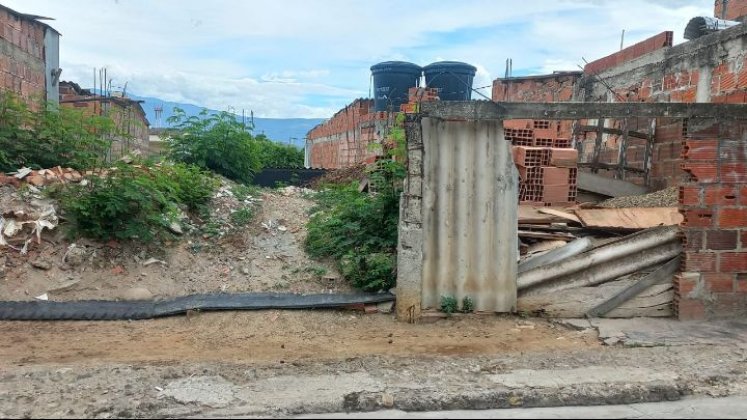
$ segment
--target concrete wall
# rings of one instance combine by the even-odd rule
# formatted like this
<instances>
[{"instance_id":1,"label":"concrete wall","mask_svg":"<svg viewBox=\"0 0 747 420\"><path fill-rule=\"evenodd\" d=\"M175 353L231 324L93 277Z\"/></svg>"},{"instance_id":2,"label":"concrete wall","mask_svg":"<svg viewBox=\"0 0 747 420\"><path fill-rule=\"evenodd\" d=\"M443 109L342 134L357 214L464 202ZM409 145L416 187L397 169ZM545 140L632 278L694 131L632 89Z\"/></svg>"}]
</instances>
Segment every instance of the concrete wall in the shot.
<instances>
[{"instance_id":1,"label":"concrete wall","mask_svg":"<svg viewBox=\"0 0 747 420\"><path fill-rule=\"evenodd\" d=\"M57 79L52 75L59 70L60 63L59 50L59 33L46 27L44 37L44 49L45 71L45 83L46 97L49 102L58 103L59 101L59 76Z\"/></svg>"},{"instance_id":2,"label":"concrete wall","mask_svg":"<svg viewBox=\"0 0 747 420\"><path fill-rule=\"evenodd\" d=\"M27 100L46 100L46 67L44 59L45 53L45 30L46 26L38 22L21 16L5 8L0 7L0 91L6 91L11 92Z\"/></svg>"},{"instance_id":3,"label":"concrete wall","mask_svg":"<svg viewBox=\"0 0 747 420\"><path fill-rule=\"evenodd\" d=\"M465 121L414 117L407 126L408 172L401 201L398 256L397 313L400 320L415 321L423 310L438 309L442 295L455 297L460 303L464 297L472 297L477 311L510 312L516 308L516 276L518 253L517 225L518 175L511 156L510 145L503 136L501 121Z\"/></svg>"}]
</instances>

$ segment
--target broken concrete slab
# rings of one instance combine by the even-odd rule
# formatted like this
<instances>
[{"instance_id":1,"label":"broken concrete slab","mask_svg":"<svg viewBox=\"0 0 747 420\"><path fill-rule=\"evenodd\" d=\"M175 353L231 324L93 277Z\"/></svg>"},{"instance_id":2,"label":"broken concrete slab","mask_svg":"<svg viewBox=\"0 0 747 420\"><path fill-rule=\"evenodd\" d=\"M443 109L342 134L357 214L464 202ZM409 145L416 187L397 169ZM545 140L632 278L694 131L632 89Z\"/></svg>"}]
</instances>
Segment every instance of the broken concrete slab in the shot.
<instances>
[{"instance_id":1,"label":"broken concrete slab","mask_svg":"<svg viewBox=\"0 0 747 420\"><path fill-rule=\"evenodd\" d=\"M622 319L607 319L595 318L588 321L598 330L600 340L620 343L625 346L634 347L703 345L732 345L741 348L747 348L747 322L740 320L701 322L684 322L673 319L658 319L644 318Z\"/></svg>"}]
</instances>

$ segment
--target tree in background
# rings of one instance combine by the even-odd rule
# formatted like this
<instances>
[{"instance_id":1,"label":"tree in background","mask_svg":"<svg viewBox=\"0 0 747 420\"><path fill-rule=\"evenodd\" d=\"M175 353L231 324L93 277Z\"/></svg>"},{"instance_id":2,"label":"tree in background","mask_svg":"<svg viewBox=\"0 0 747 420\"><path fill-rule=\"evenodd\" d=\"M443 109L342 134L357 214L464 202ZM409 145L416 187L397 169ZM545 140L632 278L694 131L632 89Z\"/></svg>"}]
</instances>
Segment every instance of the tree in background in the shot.
<instances>
[{"instance_id":1,"label":"tree in background","mask_svg":"<svg viewBox=\"0 0 747 420\"><path fill-rule=\"evenodd\" d=\"M184 110L175 107L173 115L167 120L172 126L167 132L169 147L169 157L176 161L192 164L211 170L228 178L246 183L250 182L255 173L265 167L301 167L304 162L304 155L302 150L294 146L273 142L263 135L252 136L251 128L240 122L234 114L228 112L212 113L204 109L198 116L188 116Z\"/></svg>"},{"instance_id":2,"label":"tree in background","mask_svg":"<svg viewBox=\"0 0 747 420\"><path fill-rule=\"evenodd\" d=\"M197 116L188 116L181 108L174 108L174 113L168 120L172 127L167 132L167 141L169 145L169 157L176 161L196 165L202 168L211 170L228 178L246 183L250 182L254 174L261 169L260 148L247 127L238 121L234 114L226 112L211 114L205 109Z\"/></svg>"},{"instance_id":3,"label":"tree in background","mask_svg":"<svg viewBox=\"0 0 747 420\"><path fill-rule=\"evenodd\" d=\"M294 145L278 143L271 140L262 134L256 136L256 139L260 145L261 149L261 159L263 167L287 168L302 167L304 164L304 151Z\"/></svg>"}]
</instances>

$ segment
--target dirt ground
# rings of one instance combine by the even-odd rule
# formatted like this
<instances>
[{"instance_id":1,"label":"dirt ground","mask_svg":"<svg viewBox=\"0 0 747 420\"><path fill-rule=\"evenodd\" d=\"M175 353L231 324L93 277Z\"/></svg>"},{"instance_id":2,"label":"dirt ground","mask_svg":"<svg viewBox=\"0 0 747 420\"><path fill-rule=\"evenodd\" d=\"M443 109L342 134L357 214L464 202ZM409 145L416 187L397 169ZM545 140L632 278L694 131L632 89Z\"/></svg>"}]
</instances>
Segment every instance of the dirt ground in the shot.
<instances>
[{"instance_id":1,"label":"dirt ground","mask_svg":"<svg viewBox=\"0 0 747 420\"><path fill-rule=\"evenodd\" d=\"M164 298L198 293L270 291L300 293L318 293L347 292L351 290L331 263L309 260L303 249L307 212L314 205L312 200L299 193L285 195L279 190L265 190L257 207L255 216L250 225L236 233L222 238L207 238L200 234L184 236L181 240L159 248L114 242L102 243L86 240L78 240L73 247L58 231L56 237L49 237L39 246L32 246L28 255L23 256L14 251L6 252L5 278L0 283L0 300L29 300L46 293L50 300L58 301L91 299L127 299L147 297ZM39 261L45 263L49 269L40 269L33 265ZM151 257L159 261L147 264Z\"/></svg>"},{"instance_id":2,"label":"dirt ground","mask_svg":"<svg viewBox=\"0 0 747 420\"><path fill-rule=\"evenodd\" d=\"M672 347L642 347L602 346L594 330L577 330L540 319L474 316L417 325L398 323L391 316L332 311L264 311L235 313L210 313L148 321L122 322L0 322L0 417L123 418L260 415L273 416L393 407L406 410L479 408L507 404L514 406L544 406L567 403L603 404L679 398L684 395L722 396L745 393L747 352L743 346L690 344ZM535 375L563 379L565 372L588 375L588 383L538 387L530 382ZM594 374L605 372L608 377L626 377L619 384L597 383ZM506 385L506 378L518 378L528 385Z\"/></svg>"},{"instance_id":3,"label":"dirt ground","mask_svg":"<svg viewBox=\"0 0 747 420\"><path fill-rule=\"evenodd\" d=\"M204 313L193 316L134 322L62 322L0 323L4 343L0 347L0 365L56 363L157 362L194 361L245 361L273 363L379 355L389 356L406 355L465 355L523 351L558 350L568 351L599 346L595 337L575 331L569 331L544 321L534 322L495 317L443 321L436 324L413 325L395 322L391 315L362 315L351 312L315 312L263 311L259 312Z\"/></svg>"}]
</instances>

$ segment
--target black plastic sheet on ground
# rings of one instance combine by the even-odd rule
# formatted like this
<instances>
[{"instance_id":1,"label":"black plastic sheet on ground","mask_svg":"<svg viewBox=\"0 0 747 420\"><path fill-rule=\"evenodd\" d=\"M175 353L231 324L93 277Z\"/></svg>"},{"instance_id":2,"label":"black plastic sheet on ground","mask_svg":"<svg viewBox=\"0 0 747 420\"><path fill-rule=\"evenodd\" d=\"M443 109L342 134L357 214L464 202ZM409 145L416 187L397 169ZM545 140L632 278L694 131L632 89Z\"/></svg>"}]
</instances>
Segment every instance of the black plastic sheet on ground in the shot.
<instances>
[{"instance_id":1,"label":"black plastic sheet on ground","mask_svg":"<svg viewBox=\"0 0 747 420\"><path fill-rule=\"evenodd\" d=\"M327 169L309 168L265 168L254 176L252 182L256 185L263 187L268 187L273 188L282 185L287 186L291 185L296 186L307 186L315 179L320 177L326 173Z\"/></svg>"},{"instance_id":2,"label":"black plastic sheet on ground","mask_svg":"<svg viewBox=\"0 0 747 420\"><path fill-rule=\"evenodd\" d=\"M395 296L388 294L353 294L349 295L331 294L301 295L289 294L250 293L252 294L212 294L194 295L159 301L78 301L60 302L40 301L18 302L0 302L0 320L131 320L155 318L183 314L190 310L205 311L238 310L299 309L341 308L363 304L374 304L393 301Z\"/></svg>"}]
</instances>

